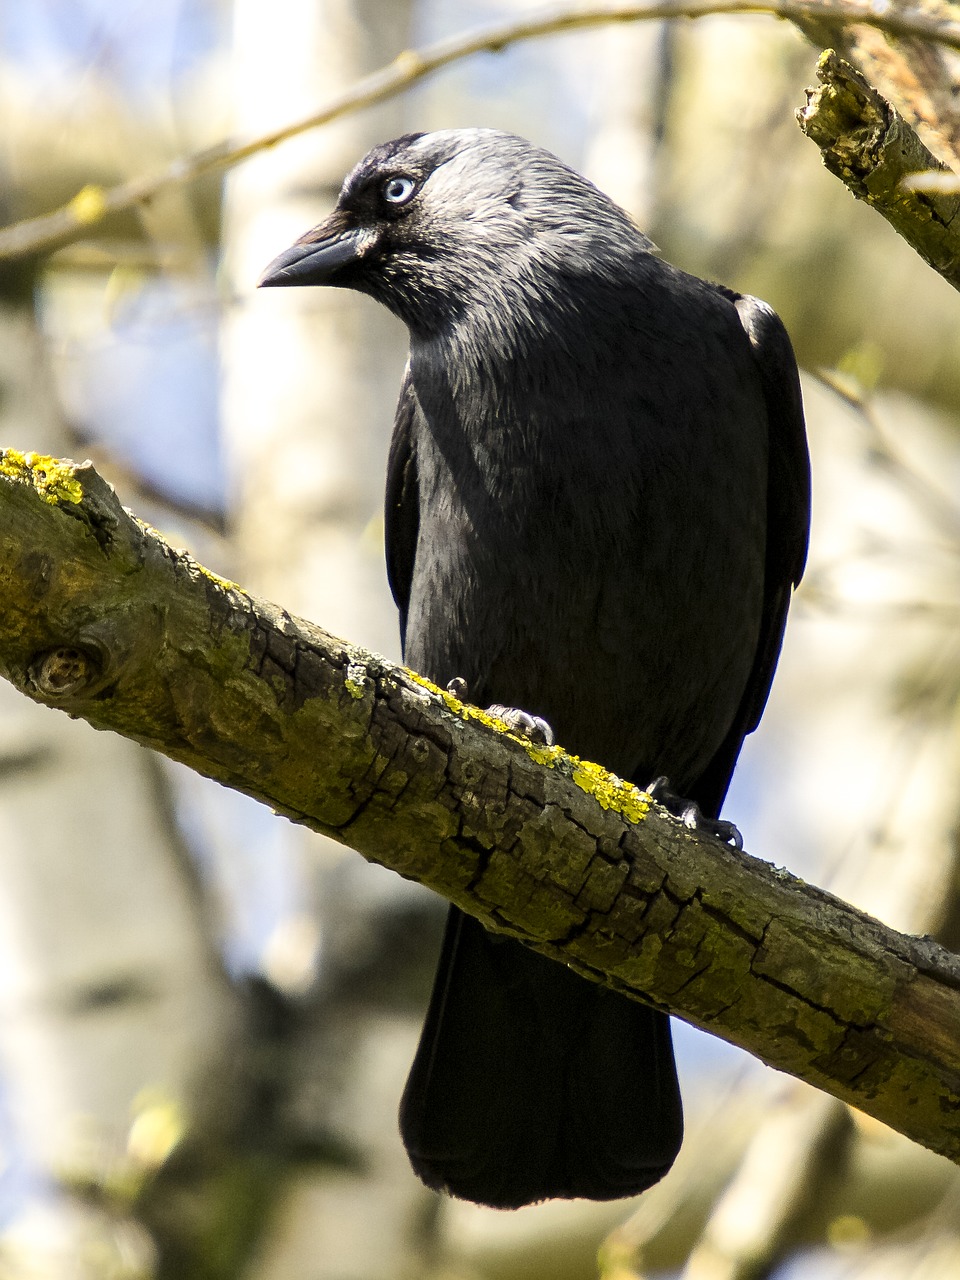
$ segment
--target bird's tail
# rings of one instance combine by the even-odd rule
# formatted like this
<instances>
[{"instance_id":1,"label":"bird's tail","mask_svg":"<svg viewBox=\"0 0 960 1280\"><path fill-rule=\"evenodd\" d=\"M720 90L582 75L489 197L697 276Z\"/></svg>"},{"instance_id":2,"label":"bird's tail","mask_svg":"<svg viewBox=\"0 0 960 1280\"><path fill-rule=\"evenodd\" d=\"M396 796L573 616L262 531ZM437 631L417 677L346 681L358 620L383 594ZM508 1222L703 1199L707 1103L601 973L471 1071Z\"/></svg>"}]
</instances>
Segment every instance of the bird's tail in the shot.
<instances>
[{"instance_id":1,"label":"bird's tail","mask_svg":"<svg viewBox=\"0 0 960 1280\"><path fill-rule=\"evenodd\" d=\"M674 1161L682 1138L682 1113L668 1017L586 980L512 940L489 934L476 920L451 907L436 981L421 1040L402 1100L400 1118L403 1138L415 1171L429 1186L481 1204L507 1209L554 1197L605 1200L637 1194L661 1179Z\"/></svg>"}]
</instances>

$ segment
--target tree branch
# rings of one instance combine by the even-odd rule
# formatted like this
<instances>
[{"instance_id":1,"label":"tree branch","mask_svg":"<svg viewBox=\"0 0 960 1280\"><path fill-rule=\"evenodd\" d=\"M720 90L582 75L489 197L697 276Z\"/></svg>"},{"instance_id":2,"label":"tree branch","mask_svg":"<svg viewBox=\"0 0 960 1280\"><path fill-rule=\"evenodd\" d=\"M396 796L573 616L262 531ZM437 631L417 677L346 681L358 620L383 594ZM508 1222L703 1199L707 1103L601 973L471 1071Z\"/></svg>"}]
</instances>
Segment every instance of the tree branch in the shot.
<instances>
[{"instance_id":1,"label":"tree branch","mask_svg":"<svg viewBox=\"0 0 960 1280\"><path fill-rule=\"evenodd\" d=\"M633 787L557 748L537 747L408 671L335 638L214 576L134 518L92 468L8 451L0 454L0 671L28 696L163 752L439 892L493 928L519 937L544 954L711 1031L875 1116L936 1151L960 1159L960 961L928 939L909 939L783 871L686 829Z\"/></svg>"},{"instance_id":2,"label":"tree branch","mask_svg":"<svg viewBox=\"0 0 960 1280\"><path fill-rule=\"evenodd\" d=\"M960 50L960 24L923 14L855 0L673 0L640 4L617 0L572 3L550 6L521 18L498 22L443 39L419 50L405 50L393 62L363 78L308 116L242 144L222 143L174 161L156 173L141 176L107 189L93 185L86 186L63 208L0 229L0 261L48 251L82 237L110 215L145 204L161 192L229 168L296 135L388 99L447 66L481 52L500 52L510 44L610 23L699 17L721 14L764 14L808 25L813 22L873 27L894 36L913 37Z\"/></svg>"},{"instance_id":3,"label":"tree branch","mask_svg":"<svg viewBox=\"0 0 960 1280\"><path fill-rule=\"evenodd\" d=\"M867 81L861 73L829 49L819 59L817 75L822 87L807 90L807 105L796 113L802 130L821 148L825 166L845 183L854 195L880 212L924 260L956 288L960 287L960 191L936 190L936 182L922 186L912 179L927 173L950 175L950 171L932 154L902 116Z\"/></svg>"}]
</instances>

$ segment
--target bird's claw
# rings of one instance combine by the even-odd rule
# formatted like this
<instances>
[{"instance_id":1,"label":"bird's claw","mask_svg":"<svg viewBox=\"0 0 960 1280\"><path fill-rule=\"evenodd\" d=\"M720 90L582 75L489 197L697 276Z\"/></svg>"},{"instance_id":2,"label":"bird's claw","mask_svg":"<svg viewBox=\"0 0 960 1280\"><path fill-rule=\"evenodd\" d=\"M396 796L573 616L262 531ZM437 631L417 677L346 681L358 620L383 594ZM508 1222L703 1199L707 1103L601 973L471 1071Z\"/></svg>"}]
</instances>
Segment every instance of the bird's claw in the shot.
<instances>
[{"instance_id":1,"label":"bird's claw","mask_svg":"<svg viewBox=\"0 0 960 1280\"><path fill-rule=\"evenodd\" d=\"M499 704L493 704L486 709L488 714L505 722L512 732L538 745L553 746L556 739L552 728L546 720L520 709Z\"/></svg>"},{"instance_id":2,"label":"bird's claw","mask_svg":"<svg viewBox=\"0 0 960 1280\"><path fill-rule=\"evenodd\" d=\"M743 845L741 833L734 823L725 820L705 817L697 803L681 796L670 790L668 777L660 775L645 788L646 793L663 806L689 829L709 834L737 849L742 849Z\"/></svg>"},{"instance_id":3,"label":"bird's claw","mask_svg":"<svg viewBox=\"0 0 960 1280\"><path fill-rule=\"evenodd\" d=\"M486 713L503 721L512 732L538 745L552 746L555 742L555 736L551 726L546 720L521 709L500 704L494 704L486 708ZM455 677L446 684L446 691L463 703L469 701L469 685L463 677Z\"/></svg>"}]
</instances>

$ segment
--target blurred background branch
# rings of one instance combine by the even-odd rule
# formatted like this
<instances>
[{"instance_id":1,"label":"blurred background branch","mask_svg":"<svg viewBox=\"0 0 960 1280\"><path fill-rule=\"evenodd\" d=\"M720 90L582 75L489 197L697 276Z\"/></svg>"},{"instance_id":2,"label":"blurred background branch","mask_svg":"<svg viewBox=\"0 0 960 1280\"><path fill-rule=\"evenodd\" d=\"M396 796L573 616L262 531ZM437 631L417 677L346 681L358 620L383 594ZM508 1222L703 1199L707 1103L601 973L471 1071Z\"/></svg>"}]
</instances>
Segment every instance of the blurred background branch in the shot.
<instances>
[{"instance_id":1,"label":"blurred background branch","mask_svg":"<svg viewBox=\"0 0 960 1280\"><path fill-rule=\"evenodd\" d=\"M891 5L880 6L841 0L670 0L663 4L597 3L555 6L527 19L516 19L401 52L392 63L367 76L307 116L241 144L223 142L175 160L158 173L130 179L110 188L87 183L66 205L56 211L0 229L0 260L51 250L84 235L109 216L147 205L162 193L225 170L302 133L386 100L455 62L482 52L498 53L511 44L608 24L732 14L763 14L794 21L803 28L841 30L846 26L873 28L884 34L960 49L960 23L949 17L933 16Z\"/></svg>"}]
</instances>

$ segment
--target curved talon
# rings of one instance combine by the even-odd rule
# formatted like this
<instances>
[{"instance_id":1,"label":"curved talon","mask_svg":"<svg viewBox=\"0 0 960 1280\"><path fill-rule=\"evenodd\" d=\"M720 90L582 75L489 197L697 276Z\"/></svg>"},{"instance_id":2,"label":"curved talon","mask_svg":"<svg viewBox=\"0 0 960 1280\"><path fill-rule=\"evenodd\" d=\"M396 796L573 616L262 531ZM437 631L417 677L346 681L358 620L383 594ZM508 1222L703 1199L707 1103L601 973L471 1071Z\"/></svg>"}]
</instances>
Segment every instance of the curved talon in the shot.
<instances>
[{"instance_id":1,"label":"curved talon","mask_svg":"<svg viewBox=\"0 0 960 1280\"><path fill-rule=\"evenodd\" d=\"M644 788L647 794L682 822L688 829L707 833L739 850L743 848L742 836L735 824L727 820L710 818L704 816L698 804L675 793L669 788L669 779L663 774L654 779Z\"/></svg>"},{"instance_id":2,"label":"curved talon","mask_svg":"<svg viewBox=\"0 0 960 1280\"><path fill-rule=\"evenodd\" d=\"M493 704L486 709L487 713L500 719L515 733L538 745L552 746L556 739L552 728L546 720L520 709L499 704Z\"/></svg>"},{"instance_id":3,"label":"curved talon","mask_svg":"<svg viewBox=\"0 0 960 1280\"><path fill-rule=\"evenodd\" d=\"M720 840L738 850L743 850L743 839L738 827L733 823L726 820L713 820L712 825L712 833Z\"/></svg>"}]
</instances>

